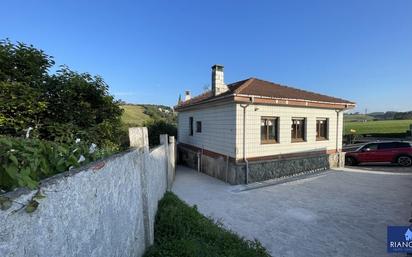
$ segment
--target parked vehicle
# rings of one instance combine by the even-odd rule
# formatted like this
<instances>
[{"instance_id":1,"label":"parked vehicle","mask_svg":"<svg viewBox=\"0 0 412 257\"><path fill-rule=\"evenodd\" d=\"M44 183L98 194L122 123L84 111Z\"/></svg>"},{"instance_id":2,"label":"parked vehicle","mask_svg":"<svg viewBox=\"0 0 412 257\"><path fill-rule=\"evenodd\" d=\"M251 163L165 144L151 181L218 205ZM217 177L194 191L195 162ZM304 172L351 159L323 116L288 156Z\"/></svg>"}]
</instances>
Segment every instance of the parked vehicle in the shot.
<instances>
[{"instance_id":1,"label":"parked vehicle","mask_svg":"<svg viewBox=\"0 0 412 257\"><path fill-rule=\"evenodd\" d=\"M369 143L361 147L354 151L346 152L346 165L356 165L360 163L381 162L386 162L397 163L401 166L412 166L412 147L411 143L405 142L398 142L379 142Z\"/></svg>"}]
</instances>

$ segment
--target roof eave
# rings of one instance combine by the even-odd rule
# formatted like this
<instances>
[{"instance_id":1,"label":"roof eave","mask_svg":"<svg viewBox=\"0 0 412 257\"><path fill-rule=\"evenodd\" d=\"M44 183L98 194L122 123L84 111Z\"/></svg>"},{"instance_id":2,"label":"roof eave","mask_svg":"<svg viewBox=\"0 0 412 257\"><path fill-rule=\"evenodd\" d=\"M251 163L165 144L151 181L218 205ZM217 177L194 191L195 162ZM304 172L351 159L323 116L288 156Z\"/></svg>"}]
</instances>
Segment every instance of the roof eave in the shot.
<instances>
[{"instance_id":1,"label":"roof eave","mask_svg":"<svg viewBox=\"0 0 412 257\"><path fill-rule=\"evenodd\" d=\"M352 102L340 102L320 101L313 100L288 98L274 97L262 96L258 95L242 94L234 94L235 98L237 96L241 97L254 98L275 100L288 101L294 101L306 103L313 103L333 105L342 106L342 105L347 106L347 109L350 109L355 107L356 105L356 103Z\"/></svg>"},{"instance_id":2,"label":"roof eave","mask_svg":"<svg viewBox=\"0 0 412 257\"><path fill-rule=\"evenodd\" d=\"M181 111L187 109L196 107L202 105L228 99L230 98L234 98L234 94L227 94L229 95L220 96L205 100L197 102L198 103L189 104L181 106L176 106L175 109L177 111Z\"/></svg>"}]
</instances>

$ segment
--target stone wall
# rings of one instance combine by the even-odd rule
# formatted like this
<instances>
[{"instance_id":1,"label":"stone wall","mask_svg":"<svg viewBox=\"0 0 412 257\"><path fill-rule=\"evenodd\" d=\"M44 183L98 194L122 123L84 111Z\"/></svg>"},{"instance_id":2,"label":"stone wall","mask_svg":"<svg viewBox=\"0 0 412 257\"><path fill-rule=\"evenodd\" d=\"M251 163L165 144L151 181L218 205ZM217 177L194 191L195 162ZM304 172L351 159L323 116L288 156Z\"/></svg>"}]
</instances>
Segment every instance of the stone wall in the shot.
<instances>
[{"instance_id":1,"label":"stone wall","mask_svg":"<svg viewBox=\"0 0 412 257\"><path fill-rule=\"evenodd\" d=\"M76 170L71 170L42 181L39 190L29 190L21 188L11 192L1 195L2 199L8 199L12 203L10 207L0 210L0 256L14 257L37 257L80 256L85 257L118 256L135 257L143 254L147 246L153 243L154 227L154 221L158 202L162 197L171 182L169 177L174 177L174 163L167 158L175 154L168 152L172 147L166 143L149 151L146 128L135 129L142 135L129 138L133 146L138 147L91 164ZM31 213L26 212L25 207L31 201L37 201L40 205ZM43 197L38 197L40 193Z\"/></svg>"},{"instance_id":2,"label":"stone wall","mask_svg":"<svg viewBox=\"0 0 412 257\"><path fill-rule=\"evenodd\" d=\"M200 153L199 151L195 151L185 147L178 145L178 151L177 149L178 155L178 162L181 164L183 164L193 169L197 170L199 169L198 165L199 161Z\"/></svg>"},{"instance_id":3,"label":"stone wall","mask_svg":"<svg viewBox=\"0 0 412 257\"><path fill-rule=\"evenodd\" d=\"M329 168L328 154L323 155L306 157L275 160L254 162L249 162L249 171L248 182L250 183L262 181L277 178L289 176L300 173L309 171L318 170L324 170ZM236 172L245 173L245 165L239 165L236 168Z\"/></svg>"},{"instance_id":4,"label":"stone wall","mask_svg":"<svg viewBox=\"0 0 412 257\"><path fill-rule=\"evenodd\" d=\"M334 154L321 154L313 156L269 160L249 162L249 170L248 183L256 182L283 177L305 172L317 170L325 170L331 168L344 167L344 153L336 153ZM246 167L244 163L235 163L234 161L222 156L218 157L211 157L191 149L179 146L179 159L181 163L194 169L198 170L198 159L200 162L200 171L214 177L231 184L242 184L246 183Z\"/></svg>"}]
</instances>

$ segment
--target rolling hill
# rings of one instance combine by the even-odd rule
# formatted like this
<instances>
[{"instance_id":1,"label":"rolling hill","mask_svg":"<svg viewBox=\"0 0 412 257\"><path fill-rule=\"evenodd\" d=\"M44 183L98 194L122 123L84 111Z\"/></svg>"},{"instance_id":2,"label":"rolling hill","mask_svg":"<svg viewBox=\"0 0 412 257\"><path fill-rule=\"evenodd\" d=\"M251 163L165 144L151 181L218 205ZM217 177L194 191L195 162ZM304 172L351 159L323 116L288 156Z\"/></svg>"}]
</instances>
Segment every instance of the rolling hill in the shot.
<instances>
[{"instance_id":1,"label":"rolling hill","mask_svg":"<svg viewBox=\"0 0 412 257\"><path fill-rule=\"evenodd\" d=\"M142 126L146 123L151 122L149 121L163 120L169 123L176 124L176 115L173 111L173 109L167 106L159 105L134 104L125 104L120 106L124 111L122 117L122 121L127 127L138 126Z\"/></svg>"}]
</instances>

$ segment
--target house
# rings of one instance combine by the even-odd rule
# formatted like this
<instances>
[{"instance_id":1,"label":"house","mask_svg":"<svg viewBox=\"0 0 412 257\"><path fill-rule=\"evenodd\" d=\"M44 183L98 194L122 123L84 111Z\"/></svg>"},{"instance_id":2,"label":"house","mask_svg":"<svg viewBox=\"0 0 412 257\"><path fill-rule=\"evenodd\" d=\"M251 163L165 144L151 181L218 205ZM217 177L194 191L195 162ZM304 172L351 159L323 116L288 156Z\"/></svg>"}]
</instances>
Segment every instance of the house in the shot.
<instances>
[{"instance_id":1,"label":"house","mask_svg":"<svg viewBox=\"0 0 412 257\"><path fill-rule=\"evenodd\" d=\"M341 151L342 145L343 111L354 107L355 103L345 100L298 89L255 78L250 78L226 85L224 81L224 68L220 65L213 65L212 70L212 86L211 90L192 98L186 90L185 99L175 107L178 114L178 145L179 161L200 171L232 184L239 184L265 180L303 172L324 169L331 167L342 166L344 162L344 155Z\"/></svg>"}]
</instances>

